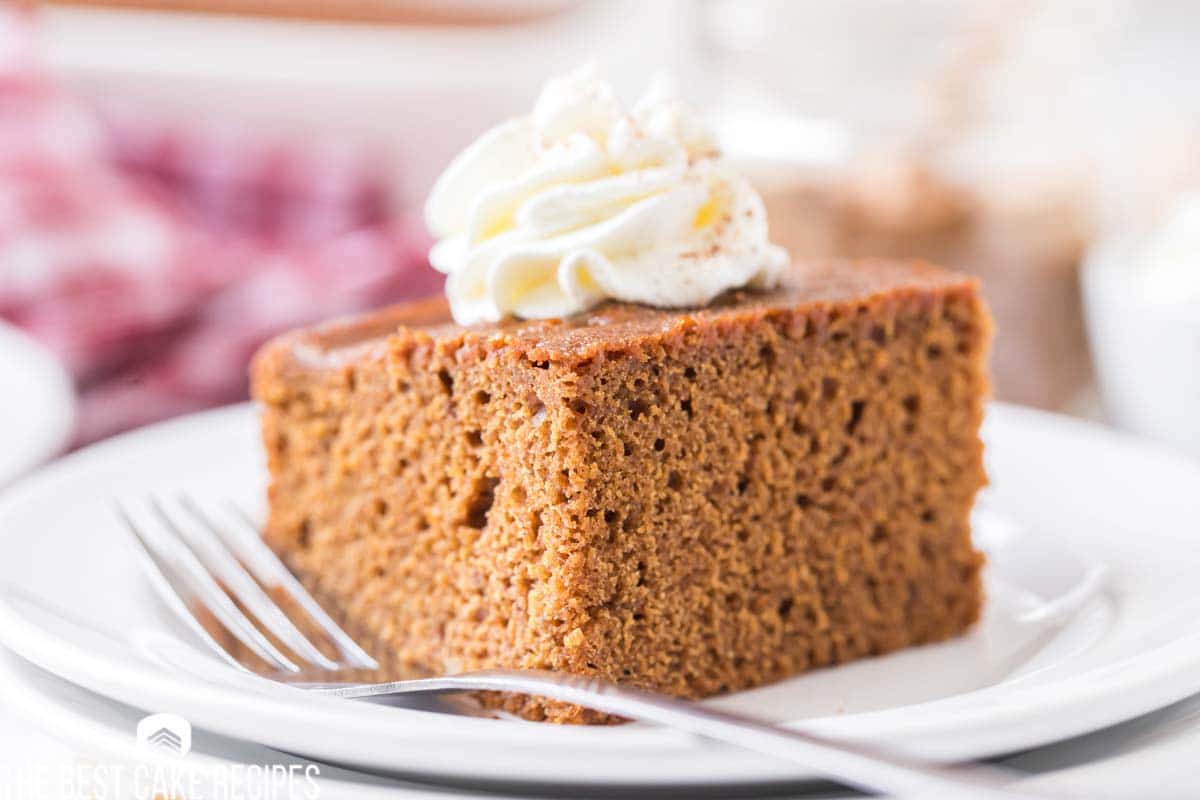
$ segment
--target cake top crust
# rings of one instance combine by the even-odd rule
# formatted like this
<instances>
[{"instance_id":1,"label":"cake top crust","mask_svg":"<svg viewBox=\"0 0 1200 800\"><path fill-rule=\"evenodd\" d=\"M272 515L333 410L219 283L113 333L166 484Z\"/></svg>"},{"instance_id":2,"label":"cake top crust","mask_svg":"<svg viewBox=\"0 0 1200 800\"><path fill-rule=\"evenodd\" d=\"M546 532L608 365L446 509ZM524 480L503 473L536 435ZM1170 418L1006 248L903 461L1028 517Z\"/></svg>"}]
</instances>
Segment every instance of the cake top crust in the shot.
<instances>
[{"instance_id":1,"label":"cake top crust","mask_svg":"<svg viewBox=\"0 0 1200 800\"><path fill-rule=\"evenodd\" d=\"M974 278L918 260L829 261L795 264L786 270L779 287L768 291L737 290L726 293L704 308L664 309L612 301L571 317L536 320L507 319L500 322L461 326L453 321L446 298L438 296L405 303L285 334L265 346L259 357L285 357L305 368L333 368L352 362L384 345L448 347L454 349L472 345L491 350L503 349L534 359L587 358L606 350L636 347L648 337L705 324L715 329L778 313L821 312L839 304L858 303L871 307L906 298L929 298L949 292L976 292L979 284Z\"/></svg>"}]
</instances>

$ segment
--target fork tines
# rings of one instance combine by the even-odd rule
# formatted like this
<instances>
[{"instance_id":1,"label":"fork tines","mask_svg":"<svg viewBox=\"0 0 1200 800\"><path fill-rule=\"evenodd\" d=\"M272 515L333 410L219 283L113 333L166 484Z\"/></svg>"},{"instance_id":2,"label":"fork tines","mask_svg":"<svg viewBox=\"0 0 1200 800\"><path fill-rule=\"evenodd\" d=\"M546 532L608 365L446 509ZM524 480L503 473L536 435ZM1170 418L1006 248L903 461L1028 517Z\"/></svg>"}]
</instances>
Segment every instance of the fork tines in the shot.
<instances>
[{"instance_id":1,"label":"fork tines","mask_svg":"<svg viewBox=\"0 0 1200 800\"><path fill-rule=\"evenodd\" d=\"M204 505L187 496L170 499L152 496L139 503L118 503L117 512L136 544L145 574L167 605L200 639L227 661L242 668L250 668L246 652L272 669L293 673L312 668L328 671L353 668L378 669L377 663L334 622L261 539L249 515L232 503ZM314 631L327 646L324 652L302 628ZM293 618L283 608L293 609Z\"/></svg>"}]
</instances>

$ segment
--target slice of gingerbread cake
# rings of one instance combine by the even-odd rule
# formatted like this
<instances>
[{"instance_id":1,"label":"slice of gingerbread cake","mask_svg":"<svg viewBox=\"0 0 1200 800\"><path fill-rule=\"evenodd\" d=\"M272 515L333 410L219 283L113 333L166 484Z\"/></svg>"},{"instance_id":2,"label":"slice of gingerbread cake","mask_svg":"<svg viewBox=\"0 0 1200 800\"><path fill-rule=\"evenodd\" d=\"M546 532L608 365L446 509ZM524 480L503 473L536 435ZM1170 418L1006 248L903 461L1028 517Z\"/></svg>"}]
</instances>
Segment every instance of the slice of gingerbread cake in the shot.
<instances>
[{"instance_id":1,"label":"slice of gingerbread cake","mask_svg":"<svg viewBox=\"0 0 1200 800\"><path fill-rule=\"evenodd\" d=\"M788 263L768 242L761 203L740 179L728 173L673 100L653 96L626 115L594 77L577 74L550 84L532 115L492 130L453 164L429 201L430 225L441 238L432 260L449 275L446 298L433 299L284 336L265 347L252 368L271 480L266 540L327 605L397 673L443 673L494 667L550 669L599 676L691 698L747 688L820 667L960 634L980 615L980 556L970 543L969 512L984 478L980 438L991 322L973 280L920 262ZM570 721L590 718L579 708L523 696L500 701L526 717Z\"/></svg>"}]
</instances>

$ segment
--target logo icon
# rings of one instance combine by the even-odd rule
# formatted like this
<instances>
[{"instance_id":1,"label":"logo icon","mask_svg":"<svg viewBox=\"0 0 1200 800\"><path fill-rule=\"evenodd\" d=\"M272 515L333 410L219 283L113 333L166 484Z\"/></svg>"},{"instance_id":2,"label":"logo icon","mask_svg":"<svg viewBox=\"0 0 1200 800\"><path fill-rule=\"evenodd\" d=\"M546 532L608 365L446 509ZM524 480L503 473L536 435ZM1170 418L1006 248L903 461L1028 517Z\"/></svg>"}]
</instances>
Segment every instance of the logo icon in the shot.
<instances>
[{"instance_id":1,"label":"logo icon","mask_svg":"<svg viewBox=\"0 0 1200 800\"><path fill-rule=\"evenodd\" d=\"M148 750L161 751L181 756L189 754L192 744L192 732L190 723L185 719L177 715L168 713L160 713L145 717L137 725L137 738L138 746Z\"/></svg>"}]
</instances>

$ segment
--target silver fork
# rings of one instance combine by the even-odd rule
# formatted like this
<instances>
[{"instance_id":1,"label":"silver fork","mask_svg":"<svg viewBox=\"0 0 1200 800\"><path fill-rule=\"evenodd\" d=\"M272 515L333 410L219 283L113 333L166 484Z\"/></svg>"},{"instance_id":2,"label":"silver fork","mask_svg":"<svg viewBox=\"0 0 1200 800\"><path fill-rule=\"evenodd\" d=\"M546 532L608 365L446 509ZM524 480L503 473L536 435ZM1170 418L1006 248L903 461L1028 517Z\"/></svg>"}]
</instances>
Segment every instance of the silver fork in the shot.
<instances>
[{"instance_id":1,"label":"silver fork","mask_svg":"<svg viewBox=\"0 0 1200 800\"><path fill-rule=\"evenodd\" d=\"M238 642L270 668L270 679L309 691L346 698L486 691L514 692L544 697L627 718L668 726L796 763L827 778L856 789L899 796L959 796L1009 798L1024 796L1001 787L1016 776L992 767L976 765L951 767L932 765L855 744L841 742L683 700L593 678L536 670L489 670L430 678L372 683L345 681L347 670L378 670L378 663L334 622L262 541L252 519L233 504L207 509L185 496L171 503L152 496L143 507L118 505L118 514L131 534L145 574L163 601L213 652L235 668L261 675L218 641L203 624L196 608L206 609ZM324 653L268 594L268 587L278 587L306 614L339 653L335 660ZM291 652L286 654L264 631ZM328 681L312 682L314 674Z\"/></svg>"}]
</instances>

